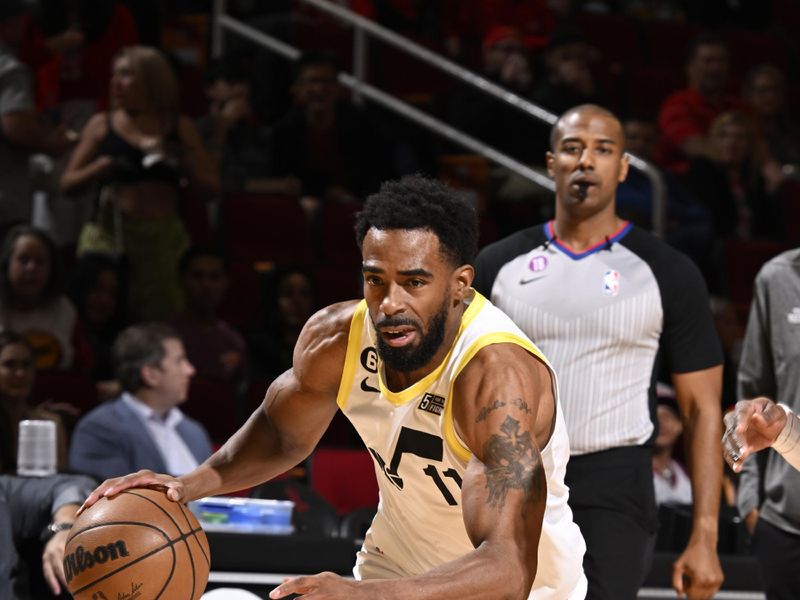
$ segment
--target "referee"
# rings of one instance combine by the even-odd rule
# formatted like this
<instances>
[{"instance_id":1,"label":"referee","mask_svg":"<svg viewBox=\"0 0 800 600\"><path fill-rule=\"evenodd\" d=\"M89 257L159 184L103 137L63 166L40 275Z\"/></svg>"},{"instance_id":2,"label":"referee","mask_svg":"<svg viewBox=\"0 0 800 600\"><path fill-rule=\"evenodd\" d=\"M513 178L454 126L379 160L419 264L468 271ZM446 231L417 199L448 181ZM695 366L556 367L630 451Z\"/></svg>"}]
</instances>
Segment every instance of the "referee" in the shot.
<instances>
[{"instance_id":1,"label":"referee","mask_svg":"<svg viewBox=\"0 0 800 600\"><path fill-rule=\"evenodd\" d=\"M581 105L564 113L553 128L546 160L548 172L556 184L555 220L516 233L485 248L477 258L475 287L506 312L551 360L559 380L560 395L572 450L566 478L570 491L569 503L587 544L584 566L589 582L589 600L634 600L650 567L657 525L650 451L655 434L655 385L661 357L670 369L689 445L690 473L694 496L693 528L687 547L674 564L673 587L691 600L711 599L724 579L716 552L722 467L720 406L722 354L711 316L705 283L693 262L661 241L617 216L615 208L616 188L629 171L623 131L618 118L599 106Z\"/></svg>"}]
</instances>

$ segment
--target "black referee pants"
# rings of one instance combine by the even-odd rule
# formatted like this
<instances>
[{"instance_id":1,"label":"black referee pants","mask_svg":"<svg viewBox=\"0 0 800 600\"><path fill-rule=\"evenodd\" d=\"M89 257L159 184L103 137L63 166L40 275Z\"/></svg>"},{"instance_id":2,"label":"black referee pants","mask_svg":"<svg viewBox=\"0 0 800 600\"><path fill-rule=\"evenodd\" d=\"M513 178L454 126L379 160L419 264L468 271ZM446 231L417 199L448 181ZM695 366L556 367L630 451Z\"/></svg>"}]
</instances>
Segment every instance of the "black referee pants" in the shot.
<instances>
[{"instance_id":1,"label":"black referee pants","mask_svg":"<svg viewBox=\"0 0 800 600\"><path fill-rule=\"evenodd\" d=\"M753 538L753 548L758 564L767 600L798 600L800 596L800 536L786 532L767 522L763 519L758 519Z\"/></svg>"},{"instance_id":2,"label":"black referee pants","mask_svg":"<svg viewBox=\"0 0 800 600\"><path fill-rule=\"evenodd\" d=\"M617 449L570 458L565 481L570 488L570 503L575 521L581 530L587 546L583 565L589 583L587 600L635 600L651 565L657 530L657 511L654 496L651 453L648 448L635 447Z\"/></svg>"}]
</instances>

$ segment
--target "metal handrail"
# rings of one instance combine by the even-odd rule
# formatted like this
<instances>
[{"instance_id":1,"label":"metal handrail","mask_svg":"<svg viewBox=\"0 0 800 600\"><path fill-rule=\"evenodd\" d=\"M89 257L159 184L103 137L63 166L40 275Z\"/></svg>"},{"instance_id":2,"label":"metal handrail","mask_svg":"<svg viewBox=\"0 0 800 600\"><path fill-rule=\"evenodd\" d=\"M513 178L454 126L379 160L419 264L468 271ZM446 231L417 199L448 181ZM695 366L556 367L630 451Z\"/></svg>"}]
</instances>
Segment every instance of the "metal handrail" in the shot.
<instances>
[{"instance_id":1,"label":"metal handrail","mask_svg":"<svg viewBox=\"0 0 800 600\"><path fill-rule=\"evenodd\" d=\"M356 101L363 96L394 111L442 136L507 168L553 192L555 188L553 181L544 175L494 148L468 135L365 82L366 68L365 32L497 98L538 120L552 126L557 120L558 116L518 95L414 42L346 9L325 0L300 0L353 26L354 40L353 75L340 72L339 81L353 91ZM299 56L300 51L280 40L224 14L226 0L215 0L212 49L216 56L222 54L222 29L229 29L292 60ZM666 189L662 175L653 165L638 156L628 153L630 165L644 174L650 180L653 197L653 231L658 235L664 235Z\"/></svg>"}]
</instances>

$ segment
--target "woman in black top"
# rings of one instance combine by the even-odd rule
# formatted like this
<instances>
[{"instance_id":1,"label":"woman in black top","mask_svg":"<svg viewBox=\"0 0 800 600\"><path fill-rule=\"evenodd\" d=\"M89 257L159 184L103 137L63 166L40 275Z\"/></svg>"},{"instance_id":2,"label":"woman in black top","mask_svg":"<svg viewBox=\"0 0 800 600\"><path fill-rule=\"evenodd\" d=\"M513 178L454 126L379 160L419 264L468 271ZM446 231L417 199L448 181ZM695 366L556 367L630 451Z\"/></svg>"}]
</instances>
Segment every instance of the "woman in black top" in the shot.
<instances>
[{"instance_id":1,"label":"woman in black top","mask_svg":"<svg viewBox=\"0 0 800 600\"><path fill-rule=\"evenodd\" d=\"M169 65L157 49L138 46L123 49L114 61L111 82L111 111L96 114L87 124L61 180L62 190L67 194L94 183L111 187L113 203L121 216L122 244L130 266L129 311L132 321L168 318L179 309L181 298L175 273L178 259L189 243L188 235L178 216L179 195L184 187L191 187L204 194L214 194L220 185L218 171L214 160L204 147L195 127L188 118L178 113L178 84Z\"/></svg>"}]
</instances>

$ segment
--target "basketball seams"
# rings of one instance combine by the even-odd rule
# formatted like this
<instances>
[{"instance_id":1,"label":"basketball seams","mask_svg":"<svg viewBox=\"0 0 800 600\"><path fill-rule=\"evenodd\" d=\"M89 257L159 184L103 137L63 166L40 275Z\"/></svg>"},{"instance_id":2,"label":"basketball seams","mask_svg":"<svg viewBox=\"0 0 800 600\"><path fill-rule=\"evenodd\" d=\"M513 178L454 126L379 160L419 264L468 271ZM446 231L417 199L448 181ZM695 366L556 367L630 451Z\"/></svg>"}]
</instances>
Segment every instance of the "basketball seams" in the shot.
<instances>
[{"instance_id":1,"label":"basketball seams","mask_svg":"<svg viewBox=\"0 0 800 600\"><path fill-rule=\"evenodd\" d=\"M189 598L193 599L195 595L196 577L196 571L193 554L186 540L186 535L173 515L162 506L147 496L140 493L136 493L133 489L129 489L122 492L144 499L160 510L173 524L178 531L179 537L175 541L181 540L185 543L191 567L191 582L192 589ZM168 583L174 572L174 560L173 562L173 567ZM164 590L162 588L157 597L158 599ZM180 504L176 503L176 506L180 509L182 508Z\"/></svg>"},{"instance_id":2,"label":"basketball seams","mask_svg":"<svg viewBox=\"0 0 800 600\"><path fill-rule=\"evenodd\" d=\"M193 528L187 513L192 513L183 505L179 505L182 515L186 520L187 524L189 528L189 532L195 540L202 554L205 559L207 564L210 566L210 557L201 543L197 536L197 531L203 531L201 526L197 528Z\"/></svg>"},{"instance_id":3,"label":"basketball seams","mask_svg":"<svg viewBox=\"0 0 800 600\"><path fill-rule=\"evenodd\" d=\"M203 529L184 504L171 502L167 505L162 505L150 495L164 492L151 488L143 488L139 494L135 488L120 492L129 496L128 500L119 504L120 511L130 513L130 519L96 522L109 515L100 515L97 520L70 532L66 544L83 545L88 543L80 538L88 534L89 540L98 534L102 539L101 528L128 527L140 527L157 533L163 543L126 563L103 574L73 592L76 597L103 582L118 577L127 569L134 568L143 582L148 580L149 566L140 564L169 548L170 554L157 559L165 567L164 560L171 555L172 560L167 572L160 570L158 579L165 577L161 588L154 597L162 600L171 597L177 583L184 592L189 590L184 578L191 577L191 588L189 599L193 599L202 582L197 580L203 569L210 570L210 555L207 542L203 544L201 540L205 540ZM161 521L157 524L129 520L141 515L149 520ZM195 560L195 549L190 542L191 537L203 558ZM177 556L181 543L189 558ZM136 507L136 502L146 500L147 506ZM173 536L167 531L170 527L177 531L177 536ZM181 579L179 585L175 577L180 571Z\"/></svg>"}]
</instances>

